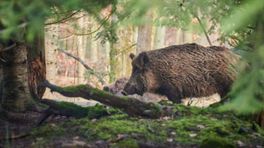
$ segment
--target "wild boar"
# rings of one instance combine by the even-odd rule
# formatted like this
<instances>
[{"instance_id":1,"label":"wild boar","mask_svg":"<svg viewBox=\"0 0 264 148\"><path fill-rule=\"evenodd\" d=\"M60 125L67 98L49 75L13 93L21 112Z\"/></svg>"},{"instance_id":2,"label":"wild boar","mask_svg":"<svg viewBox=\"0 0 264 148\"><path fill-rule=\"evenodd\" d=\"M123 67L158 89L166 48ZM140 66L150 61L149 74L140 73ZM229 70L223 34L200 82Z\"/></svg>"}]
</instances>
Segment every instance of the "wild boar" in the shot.
<instances>
[{"instance_id":1,"label":"wild boar","mask_svg":"<svg viewBox=\"0 0 264 148\"><path fill-rule=\"evenodd\" d=\"M236 77L237 73L235 66L239 59L239 56L235 54L225 47L214 46L206 47L193 43L191 44L175 45L160 49L142 52L136 58L134 55L130 55L132 62L132 73L128 82L125 86L123 93L128 95L133 94L137 94L141 95L146 92L156 93L167 96L168 99L176 103L180 103L183 98L202 97L208 96L217 93L222 97L226 96L229 91L232 84Z\"/></svg>"}]
</instances>

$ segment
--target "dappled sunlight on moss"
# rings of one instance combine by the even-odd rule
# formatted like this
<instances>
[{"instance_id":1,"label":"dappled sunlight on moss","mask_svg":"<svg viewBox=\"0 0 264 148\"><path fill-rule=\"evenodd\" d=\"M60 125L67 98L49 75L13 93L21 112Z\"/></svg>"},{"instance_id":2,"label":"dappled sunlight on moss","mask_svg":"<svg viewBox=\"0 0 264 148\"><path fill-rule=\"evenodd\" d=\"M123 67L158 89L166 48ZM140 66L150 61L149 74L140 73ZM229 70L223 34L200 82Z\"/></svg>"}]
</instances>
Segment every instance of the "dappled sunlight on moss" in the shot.
<instances>
[{"instance_id":1,"label":"dappled sunlight on moss","mask_svg":"<svg viewBox=\"0 0 264 148\"><path fill-rule=\"evenodd\" d=\"M75 86L68 86L63 88L63 90L68 91L66 92L74 93L78 92L82 89L86 89L87 87L87 85L79 85Z\"/></svg>"},{"instance_id":2,"label":"dappled sunlight on moss","mask_svg":"<svg viewBox=\"0 0 264 148\"><path fill-rule=\"evenodd\" d=\"M181 105L172 106L175 113L174 118L171 117L162 119L154 119L156 120L129 117L128 115L121 112L112 112L111 115L103 117L99 119L93 119L85 118L72 120L61 123L51 130L47 125L34 132L33 135L38 135L42 137L53 137L53 133L63 133L64 136L80 136L86 139L87 143L100 140L108 141L113 147L120 147L125 145L129 145L132 147L137 147L139 142L169 143L179 143L183 145L201 145L205 147L213 143L221 143L226 142L223 144L231 147L237 145L237 141L243 141L244 144L248 145L252 145L252 139L264 143L264 138L263 129L257 128L251 128L256 125L246 120L241 120L244 118L239 118L231 112L220 112L212 108L203 109L195 107L188 107ZM125 137L120 139L121 136ZM61 132L66 131L68 132Z\"/></svg>"},{"instance_id":3,"label":"dappled sunlight on moss","mask_svg":"<svg viewBox=\"0 0 264 148\"><path fill-rule=\"evenodd\" d=\"M123 147L134 148L138 148L139 146L136 140L134 139L127 139L123 140L119 142L112 145L112 147L122 148Z\"/></svg>"},{"instance_id":4,"label":"dappled sunlight on moss","mask_svg":"<svg viewBox=\"0 0 264 148\"><path fill-rule=\"evenodd\" d=\"M32 131L31 136L32 134L32 138L36 137L41 138L41 137L46 139L47 140L51 140L52 138L56 138L58 136L62 136L66 134L67 129L66 129L60 125L53 124L49 124L44 126L43 126L40 128L38 128Z\"/></svg>"}]
</instances>

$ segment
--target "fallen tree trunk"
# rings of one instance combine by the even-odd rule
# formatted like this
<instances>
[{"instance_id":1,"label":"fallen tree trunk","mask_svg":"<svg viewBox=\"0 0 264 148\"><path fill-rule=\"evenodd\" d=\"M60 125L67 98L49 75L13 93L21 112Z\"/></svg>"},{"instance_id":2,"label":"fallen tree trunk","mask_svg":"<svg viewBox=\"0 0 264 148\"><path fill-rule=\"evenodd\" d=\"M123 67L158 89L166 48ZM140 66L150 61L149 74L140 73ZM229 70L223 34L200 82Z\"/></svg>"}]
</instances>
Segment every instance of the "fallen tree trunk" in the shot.
<instances>
[{"instance_id":1,"label":"fallen tree trunk","mask_svg":"<svg viewBox=\"0 0 264 148\"><path fill-rule=\"evenodd\" d=\"M133 116L139 116L147 118L157 118L171 114L168 111L164 109L159 105L152 103L146 103L139 100L135 98L124 96L117 96L101 90L92 87L88 85L81 85L64 87L60 87L50 83L48 81L44 81L46 82L43 82L42 86L47 87L52 91L54 91L68 97L81 97L88 100L92 99L108 106L109 106L120 109L128 114L128 115Z\"/></svg>"}]
</instances>

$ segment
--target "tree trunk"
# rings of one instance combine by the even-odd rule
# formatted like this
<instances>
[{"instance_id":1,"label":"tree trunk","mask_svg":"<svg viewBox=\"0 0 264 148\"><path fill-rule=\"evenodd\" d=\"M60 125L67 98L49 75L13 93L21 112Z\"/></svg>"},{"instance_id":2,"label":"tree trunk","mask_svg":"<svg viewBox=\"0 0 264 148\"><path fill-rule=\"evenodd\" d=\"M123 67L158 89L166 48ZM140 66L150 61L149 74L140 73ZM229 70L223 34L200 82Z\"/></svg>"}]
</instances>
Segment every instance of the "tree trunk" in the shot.
<instances>
[{"instance_id":1,"label":"tree trunk","mask_svg":"<svg viewBox=\"0 0 264 148\"><path fill-rule=\"evenodd\" d=\"M28 81L28 72L27 53L27 49L26 45L22 44L18 45L12 49L3 53L3 57L4 57L6 62L4 63L3 64L3 95L1 101L2 107L9 111L13 111L22 112L26 110L27 106L27 105L32 104L32 99L29 88Z\"/></svg>"},{"instance_id":2,"label":"tree trunk","mask_svg":"<svg viewBox=\"0 0 264 148\"><path fill-rule=\"evenodd\" d=\"M46 88L38 88L39 84L46 80L46 66L45 59L44 32L42 33L39 34L41 35L36 36L36 38L32 44L26 49L28 49L27 53L28 69L28 76L29 82L28 80L30 92L34 99L39 99L44 95L45 89Z\"/></svg>"},{"instance_id":3,"label":"tree trunk","mask_svg":"<svg viewBox=\"0 0 264 148\"><path fill-rule=\"evenodd\" d=\"M156 49L164 47L165 32L166 28L163 26L157 26L155 29L154 46L153 44L154 47L152 48Z\"/></svg>"},{"instance_id":4,"label":"tree trunk","mask_svg":"<svg viewBox=\"0 0 264 148\"><path fill-rule=\"evenodd\" d=\"M137 53L139 53L143 51L151 50L151 42L152 26L150 25L141 25L143 26L139 26L138 31L137 46Z\"/></svg>"},{"instance_id":5,"label":"tree trunk","mask_svg":"<svg viewBox=\"0 0 264 148\"><path fill-rule=\"evenodd\" d=\"M78 49L77 48L78 52L78 57L84 60L85 60L86 51L85 48L85 39L84 41L85 36L83 36L79 35L78 37L77 35L78 41L78 47L77 45ZM85 69L81 63L78 63L78 83L80 84L84 82L84 79ZM80 29L78 29L79 31L77 32L85 33L85 29L84 31L86 25L85 22L85 17L81 17L78 22L78 25ZM84 15L84 13L80 13L80 17L82 15Z\"/></svg>"},{"instance_id":6,"label":"tree trunk","mask_svg":"<svg viewBox=\"0 0 264 148\"><path fill-rule=\"evenodd\" d=\"M109 61L110 65L109 80L109 82L112 82L116 80L117 70L118 65L117 61L118 63L117 57L116 57L118 53L117 54L117 50L116 43L115 43L111 41L110 44L110 48L109 57L110 63ZM113 24L117 21L117 17L116 16L112 16L111 21L112 25Z\"/></svg>"},{"instance_id":7,"label":"tree trunk","mask_svg":"<svg viewBox=\"0 0 264 148\"><path fill-rule=\"evenodd\" d=\"M47 79L52 82L55 82L56 77L58 69L56 65L57 63L56 59L59 58L55 55L58 55L57 48L64 49L65 49L64 44L58 44L59 40L59 38L58 37L61 32L59 31L60 25L61 24L53 24L47 27L49 30L45 32L45 38L48 40L45 40L45 45L47 50L45 50L45 61L47 69L45 70L47 71L46 75L46 79Z\"/></svg>"},{"instance_id":8,"label":"tree trunk","mask_svg":"<svg viewBox=\"0 0 264 148\"><path fill-rule=\"evenodd\" d=\"M118 65L116 57L117 53L117 50L115 46L114 47L114 43L110 43L110 51L109 56L110 54L109 58L110 56L110 71L109 78L109 82L113 82L115 79L116 81L117 63Z\"/></svg>"},{"instance_id":9,"label":"tree trunk","mask_svg":"<svg viewBox=\"0 0 264 148\"><path fill-rule=\"evenodd\" d=\"M165 33L164 41L165 47L169 46L174 45L177 43L177 30L176 28L168 27L167 26Z\"/></svg>"},{"instance_id":10,"label":"tree trunk","mask_svg":"<svg viewBox=\"0 0 264 148\"><path fill-rule=\"evenodd\" d=\"M44 88L39 89L38 86L45 78L45 59L43 38L44 37L40 36L30 45L34 46L29 46L24 43L12 42L15 46L11 49L3 52L1 56L4 60L1 64L3 74L2 77L2 87L1 104L2 108L8 111L15 112L23 112L29 110L36 109L36 104L34 99L42 97L45 90Z\"/></svg>"},{"instance_id":11,"label":"tree trunk","mask_svg":"<svg viewBox=\"0 0 264 148\"><path fill-rule=\"evenodd\" d=\"M264 110L260 112L256 115L255 121L263 128L264 128Z\"/></svg>"},{"instance_id":12,"label":"tree trunk","mask_svg":"<svg viewBox=\"0 0 264 148\"><path fill-rule=\"evenodd\" d=\"M2 99L3 89L3 82L2 84L3 76L3 67L2 62L4 62L2 58L1 53L0 54L0 100L2 100L1 97ZM0 103L0 107L1 109L1 105Z\"/></svg>"}]
</instances>

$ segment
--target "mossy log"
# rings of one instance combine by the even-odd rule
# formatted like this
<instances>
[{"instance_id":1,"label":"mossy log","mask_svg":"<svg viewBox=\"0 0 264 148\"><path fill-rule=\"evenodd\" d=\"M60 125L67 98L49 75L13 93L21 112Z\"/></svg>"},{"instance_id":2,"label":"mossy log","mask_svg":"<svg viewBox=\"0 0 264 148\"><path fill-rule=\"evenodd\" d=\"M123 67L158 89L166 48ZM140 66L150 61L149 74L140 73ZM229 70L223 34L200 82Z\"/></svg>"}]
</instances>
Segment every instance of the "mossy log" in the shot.
<instances>
[{"instance_id":1,"label":"mossy log","mask_svg":"<svg viewBox=\"0 0 264 148\"><path fill-rule=\"evenodd\" d=\"M48 81L44 81L42 85L43 86L48 88L52 91L54 91L68 97L81 97L88 100L92 99L108 106L109 106L120 109L125 112L129 115L132 116L139 116L147 118L159 118L162 116L166 116L170 114L170 113L167 108L162 108L162 106L152 103L146 103L139 100L138 99L126 96L117 96L90 86L88 85L81 85L64 87L60 87L50 83Z\"/></svg>"},{"instance_id":2,"label":"mossy log","mask_svg":"<svg viewBox=\"0 0 264 148\"><path fill-rule=\"evenodd\" d=\"M85 107L80 106L73 103L67 102L58 102L53 100L47 99L42 99L41 102L49 106L49 109L47 109L47 114L52 114L65 116L70 117L81 118L86 117L90 119L99 118L103 116L109 115L108 110L102 105L97 105L93 106Z\"/></svg>"}]
</instances>

